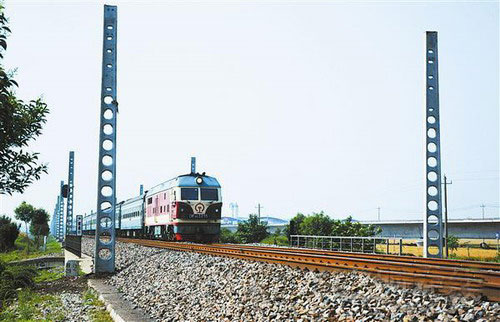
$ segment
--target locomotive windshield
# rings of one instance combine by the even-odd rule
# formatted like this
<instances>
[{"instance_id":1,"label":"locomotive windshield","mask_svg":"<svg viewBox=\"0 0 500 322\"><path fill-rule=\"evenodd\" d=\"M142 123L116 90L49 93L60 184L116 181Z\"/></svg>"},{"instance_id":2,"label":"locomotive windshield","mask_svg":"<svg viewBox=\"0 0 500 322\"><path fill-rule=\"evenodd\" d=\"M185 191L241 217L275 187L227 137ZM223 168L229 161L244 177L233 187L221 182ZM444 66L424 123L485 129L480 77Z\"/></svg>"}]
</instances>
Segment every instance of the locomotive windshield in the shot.
<instances>
[{"instance_id":1,"label":"locomotive windshield","mask_svg":"<svg viewBox=\"0 0 500 322\"><path fill-rule=\"evenodd\" d=\"M198 200L198 188L181 188L181 200Z\"/></svg>"},{"instance_id":2,"label":"locomotive windshield","mask_svg":"<svg viewBox=\"0 0 500 322\"><path fill-rule=\"evenodd\" d=\"M208 201L214 201L218 200L218 193L217 189L201 188L201 200Z\"/></svg>"}]
</instances>

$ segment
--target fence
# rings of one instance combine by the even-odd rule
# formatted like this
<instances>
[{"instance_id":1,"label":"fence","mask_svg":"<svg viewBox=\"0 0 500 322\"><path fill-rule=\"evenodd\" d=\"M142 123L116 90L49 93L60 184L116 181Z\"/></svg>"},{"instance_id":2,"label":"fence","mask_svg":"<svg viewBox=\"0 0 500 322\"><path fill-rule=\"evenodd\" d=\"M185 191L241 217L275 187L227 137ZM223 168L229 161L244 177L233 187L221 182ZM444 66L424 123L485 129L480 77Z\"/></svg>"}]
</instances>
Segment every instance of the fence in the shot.
<instances>
[{"instance_id":1,"label":"fence","mask_svg":"<svg viewBox=\"0 0 500 322\"><path fill-rule=\"evenodd\" d=\"M70 235L66 235L65 237L64 244L64 248L69 251L75 255L79 257L81 257L81 242L82 236Z\"/></svg>"},{"instance_id":2,"label":"fence","mask_svg":"<svg viewBox=\"0 0 500 322\"><path fill-rule=\"evenodd\" d=\"M404 255L404 247L407 246L422 247L422 240L418 239L403 238L371 237L358 237L336 236L320 236L298 235L291 235L289 242L292 247L310 248L348 252L371 253L393 254L398 255Z\"/></svg>"}]
</instances>

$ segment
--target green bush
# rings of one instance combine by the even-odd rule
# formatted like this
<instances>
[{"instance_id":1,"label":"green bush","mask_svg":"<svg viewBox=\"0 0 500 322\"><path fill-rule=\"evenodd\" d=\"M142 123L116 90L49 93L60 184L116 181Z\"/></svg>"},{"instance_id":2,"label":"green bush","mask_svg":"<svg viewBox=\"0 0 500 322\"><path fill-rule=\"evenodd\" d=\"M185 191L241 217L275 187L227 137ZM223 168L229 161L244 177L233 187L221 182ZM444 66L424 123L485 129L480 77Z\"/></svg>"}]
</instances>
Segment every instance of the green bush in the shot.
<instances>
[{"instance_id":1,"label":"green bush","mask_svg":"<svg viewBox=\"0 0 500 322\"><path fill-rule=\"evenodd\" d=\"M274 234L274 235L269 236L261 241L261 243L266 244L272 245L287 246L289 245L289 242L287 237L282 235L278 235Z\"/></svg>"},{"instance_id":2,"label":"green bush","mask_svg":"<svg viewBox=\"0 0 500 322\"><path fill-rule=\"evenodd\" d=\"M0 252L5 252L14 248L15 246L15 242L19 235L19 226L12 222L11 218L4 215L0 217Z\"/></svg>"},{"instance_id":3,"label":"green bush","mask_svg":"<svg viewBox=\"0 0 500 322\"><path fill-rule=\"evenodd\" d=\"M223 243L239 243L239 241L235 233L231 232L230 230L226 228L222 228L221 230L220 237L220 242Z\"/></svg>"},{"instance_id":4,"label":"green bush","mask_svg":"<svg viewBox=\"0 0 500 322\"><path fill-rule=\"evenodd\" d=\"M459 246L459 241L458 237L457 237L453 235L448 235L447 240L448 249L452 251L457 250Z\"/></svg>"}]
</instances>

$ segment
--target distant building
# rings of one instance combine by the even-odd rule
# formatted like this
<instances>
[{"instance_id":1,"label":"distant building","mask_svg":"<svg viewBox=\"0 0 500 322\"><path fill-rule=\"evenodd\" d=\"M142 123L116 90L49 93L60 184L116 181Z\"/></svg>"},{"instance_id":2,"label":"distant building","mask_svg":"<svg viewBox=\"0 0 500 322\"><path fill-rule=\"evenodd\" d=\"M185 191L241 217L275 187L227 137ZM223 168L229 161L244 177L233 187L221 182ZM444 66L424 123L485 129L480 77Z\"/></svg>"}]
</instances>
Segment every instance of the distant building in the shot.
<instances>
[{"instance_id":1,"label":"distant building","mask_svg":"<svg viewBox=\"0 0 500 322\"><path fill-rule=\"evenodd\" d=\"M231 217L234 218L238 218L239 216L239 207L237 203L230 203L229 206L231 210Z\"/></svg>"},{"instance_id":2,"label":"distant building","mask_svg":"<svg viewBox=\"0 0 500 322\"><path fill-rule=\"evenodd\" d=\"M448 219L448 234L453 235L459 238L468 239L496 239L498 233L500 237L500 219ZM423 220L397 220L395 221L361 221L362 224L372 224L381 228L383 230L378 236L385 237L396 237L419 238L423 237Z\"/></svg>"},{"instance_id":3,"label":"distant building","mask_svg":"<svg viewBox=\"0 0 500 322\"><path fill-rule=\"evenodd\" d=\"M221 217L221 225L222 227L230 225L236 225L240 222L244 220L242 219L231 217Z\"/></svg>"},{"instance_id":4,"label":"distant building","mask_svg":"<svg viewBox=\"0 0 500 322\"><path fill-rule=\"evenodd\" d=\"M261 217L261 223L267 223L269 232L273 232L279 229L283 230L290 221L278 218L266 216L267 217ZM226 228L232 231L236 231L239 222L242 222L248 220L248 218L239 218L225 217L221 217L221 228Z\"/></svg>"}]
</instances>

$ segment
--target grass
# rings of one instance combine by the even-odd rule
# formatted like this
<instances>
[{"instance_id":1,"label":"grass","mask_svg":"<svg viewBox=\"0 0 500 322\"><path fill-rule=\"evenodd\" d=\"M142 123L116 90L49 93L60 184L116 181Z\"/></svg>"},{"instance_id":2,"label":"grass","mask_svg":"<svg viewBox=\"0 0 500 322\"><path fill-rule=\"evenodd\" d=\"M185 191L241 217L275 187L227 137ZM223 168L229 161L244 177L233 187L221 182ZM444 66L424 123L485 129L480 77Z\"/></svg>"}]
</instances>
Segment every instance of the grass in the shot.
<instances>
[{"instance_id":1,"label":"grass","mask_svg":"<svg viewBox=\"0 0 500 322\"><path fill-rule=\"evenodd\" d=\"M480 261L491 262L500 263L500 254L497 254L496 257L487 257L487 258L468 256L458 256L457 254L453 253L451 253L449 257L451 259L465 260Z\"/></svg>"},{"instance_id":2,"label":"grass","mask_svg":"<svg viewBox=\"0 0 500 322\"><path fill-rule=\"evenodd\" d=\"M17 239L15 243L16 249L5 253L0 253L0 260L7 262L26 259L40 257L44 255L55 253L62 253L62 248L60 243L56 241L54 237L50 236L47 242L47 246L45 251L35 249L35 246L31 240L29 240L25 233L21 233ZM29 241L30 245L30 253L27 252L27 247Z\"/></svg>"},{"instance_id":3,"label":"grass","mask_svg":"<svg viewBox=\"0 0 500 322\"><path fill-rule=\"evenodd\" d=\"M487 249L467 247L463 247L462 246L453 250L449 250L449 254L454 254L454 257L449 257L456 259L471 260L486 261L499 262L499 254L496 249ZM423 247L415 246L403 246L403 254L409 254L422 257L423 252ZM398 254L399 250L399 245L390 245L389 250L391 254ZM381 253L386 253L386 245L377 245L377 251Z\"/></svg>"},{"instance_id":4,"label":"grass","mask_svg":"<svg viewBox=\"0 0 500 322\"><path fill-rule=\"evenodd\" d=\"M63 277L64 275L64 267L59 267L51 269L38 270L38 274L34 279L35 283L39 283L50 282L57 280Z\"/></svg>"},{"instance_id":5,"label":"grass","mask_svg":"<svg viewBox=\"0 0 500 322\"><path fill-rule=\"evenodd\" d=\"M61 301L57 296L53 295L40 294L30 289L24 289L18 292L18 300L0 313L0 321L37 321L41 320L50 321L60 321L65 319L64 308ZM45 314L41 310L46 310L49 312Z\"/></svg>"},{"instance_id":6,"label":"grass","mask_svg":"<svg viewBox=\"0 0 500 322\"><path fill-rule=\"evenodd\" d=\"M66 309L63 305L59 294L48 295L39 293L28 288L18 291L18 299L13 303L0 312L0 321L26 321L61 321L65 320L65 313ZM103 302L99 300L95 292L88 288L82 295L83 303L92 307L87 311L93 322L109 322L113 321L106 310Z\"/></svg>"},{"instance_id":7,"label":"grass","mask_svg":"<svg viewBox=\"0 0 500 322\"><path fill-rule=\"evenodd\" d=\"M113 321L108 313L105 309L105 305L102 301L98 299L97 294L93 290L89 288L83 295L84 303L88 305L91 305L95 307L90 313L94 322L109 322Z\"/></svg>"},{"instance_id":8,"label":"grass","mask_svg":"<svg viewBox=\"0 0 500 322\"><path fill-rule=\"evenodd\" d=\"M43 294L32 289L33 283L32 281L30 285L10 287L10 300L2 301L5 306L0 308L0 321L63 321L66 317L60 294ZM46 251L36 250L24 233L16 241L16 249L7 253L0 254L0 261L11 261L32 258L54 253L62 253L61 245L53 238L48 239ZM101 322L111 322L112 320L104 305L93 291L88 290L81 294L84 303L92 306L85 313L91 316L92 321ZM46 270L40 270L33 272L33 282L38 283L51 282L59 279L64 276L64 267L58 267ZM17 265L3 266L10 270L17 270L23 268ZM78 275L80 276L85 275L83 271L79 268ZM30 243L30 253L26 252L28 243Z\"/></svg>"}]
</instances>

